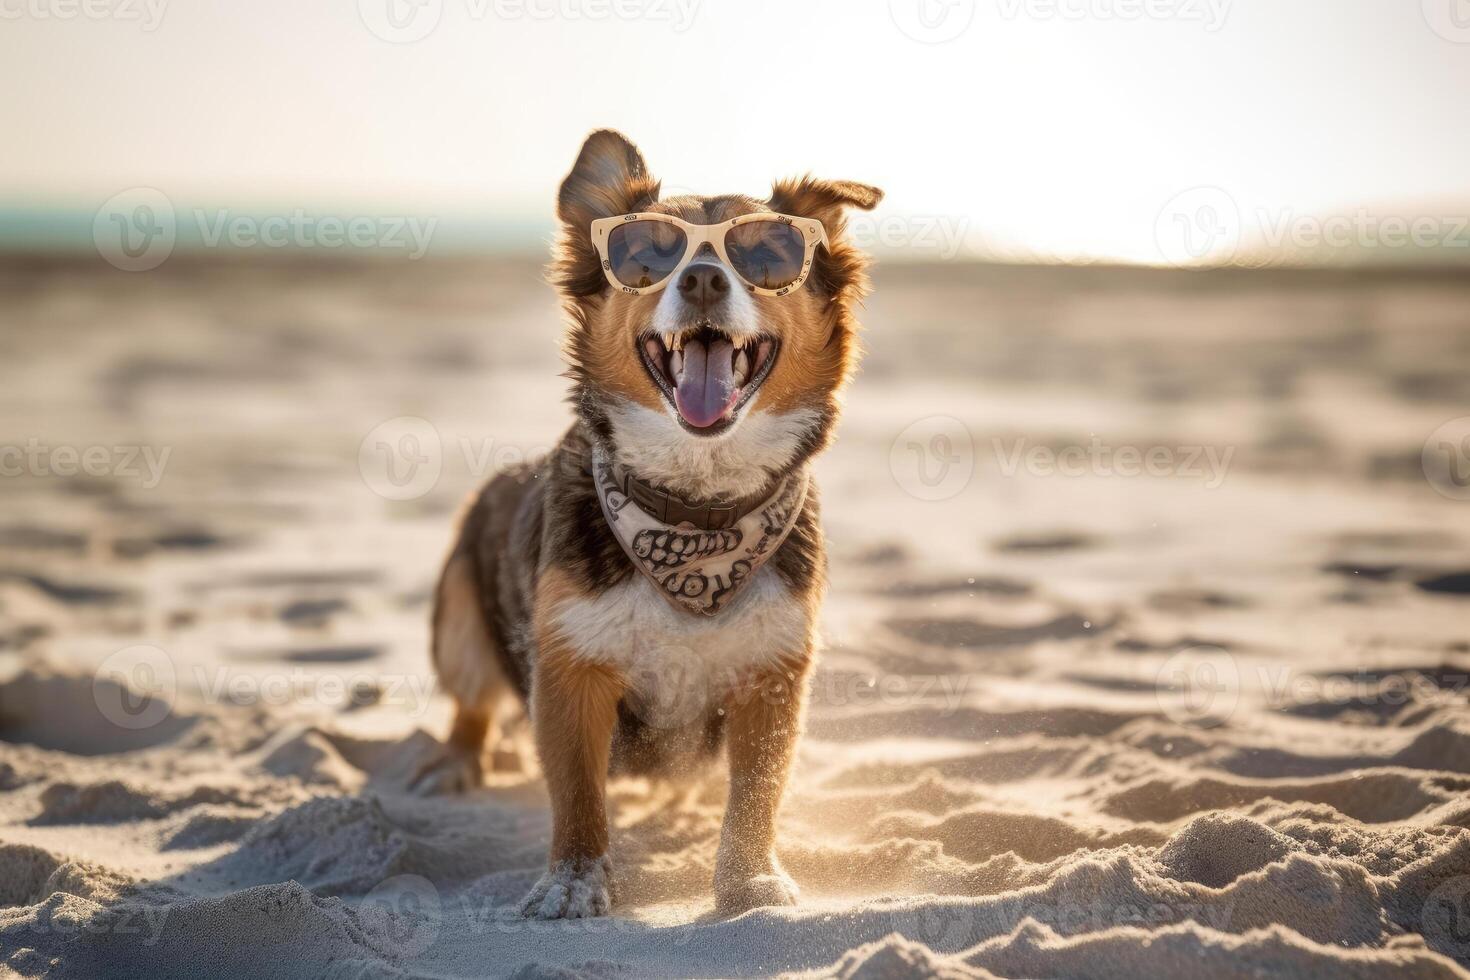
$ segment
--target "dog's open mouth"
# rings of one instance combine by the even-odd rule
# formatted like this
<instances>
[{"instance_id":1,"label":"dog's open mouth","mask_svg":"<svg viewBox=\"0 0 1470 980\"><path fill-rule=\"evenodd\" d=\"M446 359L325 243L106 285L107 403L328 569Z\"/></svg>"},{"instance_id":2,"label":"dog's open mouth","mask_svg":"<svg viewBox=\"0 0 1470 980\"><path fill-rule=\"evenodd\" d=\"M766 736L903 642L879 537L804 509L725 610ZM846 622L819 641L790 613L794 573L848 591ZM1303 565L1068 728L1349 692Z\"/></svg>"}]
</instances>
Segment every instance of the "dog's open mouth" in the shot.
<instances>
[{"instance_id":1,"label":"dog's open mouth","mask_svg":"<svg viewBox=\"0 0 1470 980\"><path fill-rule=\"evenodd\" d=\"M687 430L700 435L714 435L729 427L767 377L776 359L779 343L773 338L762 335L733 338L706 322L677 336L648 333L641 337L638 346L646 369L671 405Z\"/></svg>"}]
</instances>

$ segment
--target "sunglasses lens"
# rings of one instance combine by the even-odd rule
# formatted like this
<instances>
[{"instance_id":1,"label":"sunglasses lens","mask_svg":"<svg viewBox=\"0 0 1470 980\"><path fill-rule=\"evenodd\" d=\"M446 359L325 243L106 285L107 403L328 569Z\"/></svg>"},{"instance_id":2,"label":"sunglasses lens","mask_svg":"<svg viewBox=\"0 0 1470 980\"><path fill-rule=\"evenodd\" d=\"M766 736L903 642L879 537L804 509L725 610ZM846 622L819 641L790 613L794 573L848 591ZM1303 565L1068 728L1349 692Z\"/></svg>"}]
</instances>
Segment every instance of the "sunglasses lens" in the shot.
<instances>
[{"instance_id":1,"label":"sunglasses lens","mask_svg":"<svg viewBox=\"0 0 1470 980\"><path fill-rule=\"evenodd\" d=\"M686 250L687 240L685 233L677 226L667 222L652 220L633 220L615 226L609 235L607 254L612 274L622 285L633 288L645 288L655 285L670 275L677 267Z\"/></svg>"},{"instance_id":2,"label":"sunglasses lens","mask_svg":"<svg viewBox=\"0 0 1470 980\"><path fill-rule=\"evenodd\" d=\"M725 247L732 265L737 273L750 284L765 289L781 289L790 285L802 275L806 249L804 237L793 226L781 221L758 220L735 225L727 233Z\"/></svg>"}]
</instances>

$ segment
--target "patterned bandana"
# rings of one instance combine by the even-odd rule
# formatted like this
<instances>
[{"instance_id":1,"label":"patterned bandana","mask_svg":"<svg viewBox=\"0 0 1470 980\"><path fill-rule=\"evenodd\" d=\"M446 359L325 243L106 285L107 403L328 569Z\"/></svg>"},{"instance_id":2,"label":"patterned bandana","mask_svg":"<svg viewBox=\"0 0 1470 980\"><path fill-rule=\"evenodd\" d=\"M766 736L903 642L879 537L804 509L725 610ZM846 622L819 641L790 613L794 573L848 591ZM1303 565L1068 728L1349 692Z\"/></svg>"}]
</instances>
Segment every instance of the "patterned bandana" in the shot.
<instances>
[{"instance_id":1,"label":"patterned bandana","mask_svg":"<svg viewBox=\"0 0 1470 980\"><path fill-rule=\"evenodd\" d=\"M646 512L623 489L624 483L615 476L614 465L600 449L593 453L594 482L606 521L634 565L651 580L657 590L677 608L696 615L713 616L729 605L788 536L801 510L807 492L808 478L805 468L782 479L770 496L726 529L701 530L686 522L671 526Z\"/></svg>"}]
</instances>

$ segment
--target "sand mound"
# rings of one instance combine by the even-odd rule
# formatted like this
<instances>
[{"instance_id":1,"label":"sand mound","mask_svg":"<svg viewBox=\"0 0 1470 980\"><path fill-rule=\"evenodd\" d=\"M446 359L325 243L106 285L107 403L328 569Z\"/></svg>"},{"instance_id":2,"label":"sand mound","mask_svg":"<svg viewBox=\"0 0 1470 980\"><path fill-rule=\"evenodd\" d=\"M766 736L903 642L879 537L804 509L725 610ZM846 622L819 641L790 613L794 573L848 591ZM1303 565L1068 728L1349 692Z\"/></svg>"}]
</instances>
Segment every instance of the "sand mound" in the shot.
<instances>
[{"instance_id":1,"label":"sand mound","mask_svg":"<svg viewBox=\"0 0 1470 980\"><path fill-rule=\"evenodd\" d=\"M1151 931L1125 927L1068 939L1059 936L1042 924L1025 923L1010 935L987 942L964 956L965 962L1005 977L1059 978L1085 976L1106 980L1136 980L1140 976L1207 976L1221 980L1254 980L1266 969L1281 975L1306 977L1325 976L1370 980L1410 975L1435 980L1462 977L1463 972L1448 960L1419 948L1346 951L1332 945L1313 943L1277 926L1238 936L1220 934L1189 922Z\"/></svg>"},{"instance_id":2,"label":"sand mound","mask_svg":"<svg viewBox=\"0 0 1470 980\"><path fill-rule=\"evenodd\" d=\"M1248 818L1226 814L1211 814L1194 819L1158 850L1155 858L1170 877L1218 888L1226 887L1246 873L1253 872L1282 859L1299 847L1290 838Z\"/></svg>"},{"instance_id":3,"label":"sand mound","mask_svg":"<svg viewBox=\"0 0 1470 980\"><path fill-rule=\"evenodd\" d=\"M989 980L995 975L969 966L952 958L936 956L927 946L911 942L897 934L891 934L876 942L865 944L850 952L828 970L810 973L807 977L837 980L914 980L918 978L934 978L938 980Z\"/></svg>"}]
</instances>

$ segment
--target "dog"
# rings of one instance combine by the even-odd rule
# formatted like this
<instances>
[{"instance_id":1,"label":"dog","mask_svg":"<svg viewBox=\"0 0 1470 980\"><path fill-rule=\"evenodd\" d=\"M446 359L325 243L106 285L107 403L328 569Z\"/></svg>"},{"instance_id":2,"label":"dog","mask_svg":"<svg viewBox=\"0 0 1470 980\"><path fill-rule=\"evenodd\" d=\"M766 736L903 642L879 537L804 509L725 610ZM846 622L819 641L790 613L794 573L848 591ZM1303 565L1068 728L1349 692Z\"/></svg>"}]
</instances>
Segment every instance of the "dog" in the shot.
<instances>
[{"instance_id":1,"label":"dog","mask_svg":"<svg viewBox=\"0 0 1470 980\"><path fill-rule=\"evenodd\" d=\"M719 913L795 903L798 891L774 854L776 817L800 731L827 563L809 463L831 440L843 389L859 359L855 310L868 289L867 258L844 238L844 210L874 208L883 193L864 184L807 177L776 182L767 201L738 195L662 197L637 147L616 131L589 135L559 190L556 211L561 228L549 274L569 321L564 348L576 421L544 461L493 477L470 501L437 585L432 622L432 658L438 679L455 700L455 715L446 745L419 773L415 787L428 793L466 789L480 782L482 748L501 701L513 691L527 708L553 811L549 866L520 906L524 915L545 920L605 915L613 902L605 787L609 773L676 773L727 753L730 792L713 877Z\"/></svg>"}]
</instances>

